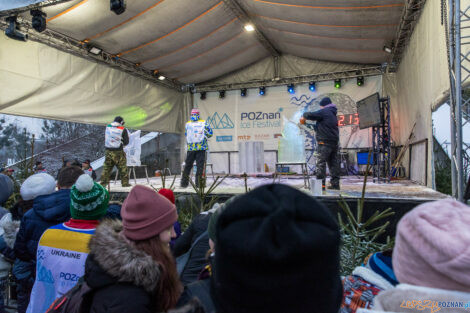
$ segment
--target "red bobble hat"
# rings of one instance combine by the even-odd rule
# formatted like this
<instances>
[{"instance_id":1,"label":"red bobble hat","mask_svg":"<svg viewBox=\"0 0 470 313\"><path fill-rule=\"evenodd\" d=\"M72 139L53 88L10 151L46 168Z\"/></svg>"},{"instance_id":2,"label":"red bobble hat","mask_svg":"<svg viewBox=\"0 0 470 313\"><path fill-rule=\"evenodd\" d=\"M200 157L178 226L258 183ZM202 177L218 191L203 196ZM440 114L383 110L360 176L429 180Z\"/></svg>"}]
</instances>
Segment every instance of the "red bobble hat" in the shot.
<instances>
[{"instance_id":1,"label":"red bobble hat","mask_svg":"<svg viewBox=\"0 0 470 313\"><path fill-rule=\"evenodd\" d=\"M175 197L173 191L171 189L167 189L163 188L158 191L158 192L161 196L162 195L169 200L174 204L175 204Z\"/></svg>"},{"instance_id":2,"label":"red bobble hat","mask_svg":"<svg viewBox=\"0 0 470 313\"><path fill-rule=\"evenodd\" d=\"M148 187L140 185L136 185L130 192L123 204L121 212L123 223L124 235L131 240L143 240L151 238L157 235L174 224L177 220L177 213L175 205L166 198Z\"/></svg>"}]
</instances>

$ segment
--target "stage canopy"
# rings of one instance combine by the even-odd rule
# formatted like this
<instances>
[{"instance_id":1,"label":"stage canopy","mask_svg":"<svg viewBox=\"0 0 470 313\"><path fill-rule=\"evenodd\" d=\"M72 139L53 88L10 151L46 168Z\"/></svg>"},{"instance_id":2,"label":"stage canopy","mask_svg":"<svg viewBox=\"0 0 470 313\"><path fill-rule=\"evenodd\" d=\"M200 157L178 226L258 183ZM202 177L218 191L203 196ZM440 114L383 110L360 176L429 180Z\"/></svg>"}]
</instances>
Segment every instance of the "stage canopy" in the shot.
<instances>
[{"instance_id":1,"label":"stage canopy","mask_svg":"<svg viewBox=\"0 0 470 313\"><path fill-rule=\"evenodd\" d=\"M431 109L444 101L449 88L444 27L441 23L441 1L409 0L210 0L128 0L126 10L121 16L110 12L108 0L65 0L29 1L4 0L0 5L0 24L3 30L8 26L5 17L18 14L21 31L29 34L31 40L25 43L0 36L0 112L5 113L92 123L107 123L113 115L129 113L133 118L131 124L141 129L180 133L193 98L188 91L218 90L280 85L290 82L326 81L336 78L348 79L363 75L383 75L383 94L392 96L392 138L397 145L404 144L415 122L415 141L426 140L432 145ZM38 6L47 14L47 30L39 34L31 28L29 9ZM432 149L420 149L421 153L428 156L428 165L432 159ZM254 26L254 31L245 31L247 24ZM424 170L431 178L431 165ZM96 55L90 52L91 48L98 48Z\"/></svg>"}]
</instances>

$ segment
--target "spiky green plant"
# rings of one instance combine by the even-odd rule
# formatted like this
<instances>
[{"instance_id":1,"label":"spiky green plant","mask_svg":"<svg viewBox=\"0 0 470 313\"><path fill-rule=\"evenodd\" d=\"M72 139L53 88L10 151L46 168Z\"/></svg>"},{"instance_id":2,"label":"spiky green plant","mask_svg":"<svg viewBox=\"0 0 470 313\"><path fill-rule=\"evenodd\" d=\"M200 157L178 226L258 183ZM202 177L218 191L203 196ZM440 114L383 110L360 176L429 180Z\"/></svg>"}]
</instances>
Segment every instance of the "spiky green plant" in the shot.
<instances>
[{"instance_id":1,"label":"spiky green plant","mask_svg":"<svg viewBox=\"0 0 470 313\"><path fill-rule=\"evenodd\" d=\"M228 175L222 176L224 177L217 176L213 183L209 186L206 191L206 179L201 177L199 183L198 187L190 178L189 182L195 191L197 196L200 200L199 213L209 210L217 201L219 197L211 196L210 195L223 181ZM206 203L206 199L210 199L209 202Z\"/></svg>"},{"instance_id":2,"label":"spiky green plant","mask_svg":"<svg viewBox=\"0 0 470 313\"><path fill-rule=\"evenodd\" d=\"M350 207L342 196L338 203L346 216L346 223L338 212L338 218L342 240L340 264L342 275L350 275L355 268L360 265L363 261L370 253L387 250L393 247L394 241L388 237L385 243L376 242L377 238L385 232L391 222L387 221L379 226L374 226L390 216L395 215L391 208L381 211L377 210L371 217L363 222L363 213L365 194L368 174L370 170L370 157L371 153L369 151L368 163L364 177L362 195L357 204L357 213L355 217Z\"/></svg>"}]
</instances>

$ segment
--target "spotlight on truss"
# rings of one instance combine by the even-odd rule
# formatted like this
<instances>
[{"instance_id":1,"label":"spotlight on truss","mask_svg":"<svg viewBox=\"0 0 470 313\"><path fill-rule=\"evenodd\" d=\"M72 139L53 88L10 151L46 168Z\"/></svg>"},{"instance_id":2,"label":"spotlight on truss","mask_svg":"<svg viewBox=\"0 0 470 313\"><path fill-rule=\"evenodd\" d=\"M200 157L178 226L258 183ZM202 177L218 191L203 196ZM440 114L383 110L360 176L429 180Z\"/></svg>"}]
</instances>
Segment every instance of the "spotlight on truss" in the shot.
<instances>
[{"instance_id":1,"label":"spotlight on truss","mask_svg":"<svg viewBox=\"0 0 470 313\"><path fill-rule=\"evenodd\" d=\"M19 31L19 27L17 24L17 16L11 16L6 18L6 20L9 24L9 25L5 31L5 35L10 38L15 40L22 41L27 41L29 35L25 34L24 34Z\"/></svg>"}]
</instances>

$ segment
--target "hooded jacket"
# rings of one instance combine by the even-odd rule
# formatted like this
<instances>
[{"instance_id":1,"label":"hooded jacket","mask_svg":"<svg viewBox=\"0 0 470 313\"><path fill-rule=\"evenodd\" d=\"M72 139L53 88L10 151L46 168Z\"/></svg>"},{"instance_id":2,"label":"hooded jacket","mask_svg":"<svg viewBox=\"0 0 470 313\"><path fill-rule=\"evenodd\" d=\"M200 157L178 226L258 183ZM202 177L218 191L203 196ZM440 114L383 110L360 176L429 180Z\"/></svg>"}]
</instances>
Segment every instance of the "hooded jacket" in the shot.
<instances>
[{"instance_id":1,"label":"hooded jacket","mask_svg":"<svg viewBox=\"0 0 470 313\"><path fill-rule=\"evenodd\" d=\"M175 257L178 257L189 251L192 246L196 244L193 248L187 261L186 265L180 275L181 282L184 284L188 284L197 280L199 274L203 269L207 262L206 255L209 249L209 237L207 233L204 236L203 233L206 232L211 215L204 212L196 216L185 232L175 241L173 248L173 253ZM195 242L202 234L202 236L197 243Z\"/></svg>"},{"instance_id":2,"label":"hooded jacket","mask_svg":"<svg viewBox=\"0 0 470 313\"><path fill-rule=\"evenodd\" d=\"M316 136L317 142L323 141L327 144L332 144L337 145L339 141L339 133L337 115L337 108L335 104L330 104L314 112L307 112L303 114L303 117L308 120L312 120L317 122L315 126Z\"/></svg>"},{"instance_id":3,"label":"hooded jacket","mask_svg":"<svg viewBox=\"0 0 470 313\"><path fill-rule=\"evenodd\" d=\"M34 199L33 208L24 215L21 221L20 229L17 236L14 249L15 249L16 257L24 261L35 261L37 251L38 243L44 231L50 227L67 221L70 217L70 189L62 189L49 195L38 196Z\"/></svg>"},{"instance_id":4,"label":"hooded jacket","mask_svg":"<svg viewBox=\"0 0 470 313\"><path fill-rule=\"evenodd\" d=\"M153 295L160 276L159 266L150 256L139 250L123 236L119 234L123 229L122 222L115 220L108 220L102 222L97 228L95 234L89 243L90 254L86 261L84 278L89 287L93 289L93 296L90 313L121 313L125 312L140 313L146 313L155 312L155 306Z\"/></svg>"}]
</instances>

